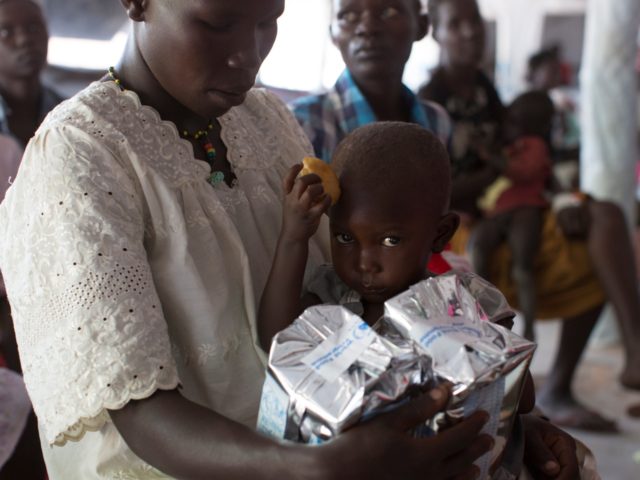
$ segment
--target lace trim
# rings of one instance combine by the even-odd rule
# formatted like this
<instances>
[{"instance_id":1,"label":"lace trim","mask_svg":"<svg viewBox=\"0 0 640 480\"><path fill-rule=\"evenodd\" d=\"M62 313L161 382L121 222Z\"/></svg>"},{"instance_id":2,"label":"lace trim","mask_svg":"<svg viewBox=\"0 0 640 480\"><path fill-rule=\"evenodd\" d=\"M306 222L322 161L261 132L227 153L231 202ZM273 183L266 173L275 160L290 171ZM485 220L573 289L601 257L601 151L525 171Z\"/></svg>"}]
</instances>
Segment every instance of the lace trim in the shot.
<instances>
[{"instance_id":1,"label":"lace trim","mask_svg":"<svg viewBox=\"0 0 640 480\"><path fill-rule=\"evenodd\" d=\"M85 417L81 417L77 422L70 426L63 432L57 435L53 441L49 440L51 445L60 446L64 446L68 441L72 441L76 442L81 440L87 432L92 432L100 430L106 423L112 421L107 410L119 410L132 400L141 400L149 397L158 390L173 390L179 386L179 382L177 378L170 382L155 382L144 391L130 394L122 398L117 403L106 405L98 410L93 416Z\"/></svg>"}]
</instances>

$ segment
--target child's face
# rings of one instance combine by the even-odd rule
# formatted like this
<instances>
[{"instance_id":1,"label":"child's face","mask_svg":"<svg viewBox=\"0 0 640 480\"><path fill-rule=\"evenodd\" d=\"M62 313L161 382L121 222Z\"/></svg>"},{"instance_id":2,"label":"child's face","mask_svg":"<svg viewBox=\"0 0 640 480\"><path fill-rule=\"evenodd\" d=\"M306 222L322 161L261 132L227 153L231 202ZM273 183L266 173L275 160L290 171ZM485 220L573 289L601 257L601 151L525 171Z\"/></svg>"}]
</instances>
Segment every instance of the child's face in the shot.
<instances>
[{"instance_id":1,"label":"child's face","mask_svg":"<svg viewBox=\"0 0 640 480\"><path fill-rule=\"evenodd\" d=\"M0 78L32 78L40 73L46 62L47 54L48 34L44 18L39 7L29 1L10 0L0 3Z\"/></svg>"},{"instance_id":2,"label":"child's face","mask_svg":"<svg viewBox=\"0 0 640 480\"><path fill-rule=\"evenodd\" d=\"M356 80L360 80L402 74L405 64L409 57L414 42L425 36L428 26L427 16L420 14L420 4L415 0L333 0L333 16L331 26L331 33L334 44L338 47L345 63Z\"/></svg>"},{"instance_id":3,"label":"child's face","mask_svg":"<svg viewBox=\"0 0 640 480\"><path fill-rule=\"evenodd\" d=\"M441 4L438 8L437 16L438 20L434 28L434 37L444 50L450 62L455 65L466 66L477 66L482 60L485 44L485 33L484 24L476 0L450 0Z\"/></svg>"},{"instance_id":4,"label":"child's face","mask_svg":"<svg viewBox=\"0 0 640 480\"><path fill-rule=\"evenodd\" d=\"M284 0L181 0L177 1L158 0L148 3L142 21L136 31L137 44L147 65L165 91L185 107L205 118L217 117L243 102L247 92L253 85L260 66L272 47L277 33L277 20L284 10Z\"/></svg>"},{"instance_id":5,"label":"child's face","mask_svg":"<svg viewBox=\"0 0 640 480\"><path fill-rule=\"evenodd\" d=\"M560 62L556 60L549 60L536 68L530 75L530 83L532 88L540 90L549 90L557 87L562 84L562 75Z\"/></svg>"},{"instance_id":6,"label":"child's face","mask_svg":"<svg viewBox=\"0 0 640 480\"><path fill-rule=\"evenodd\" d=\"M332 260L336 273L348 286L359 293L364 301L370 303L382 303L425 277L427 263L432 251L440 250L456 229L454 225L451 229L443 228L441 215L433 213L433 209L421 207L424 203L424 193L400 192L392 198L382 198L364 190L344 188L340 200L330 211Z\"/></svg>"}]
</instances>

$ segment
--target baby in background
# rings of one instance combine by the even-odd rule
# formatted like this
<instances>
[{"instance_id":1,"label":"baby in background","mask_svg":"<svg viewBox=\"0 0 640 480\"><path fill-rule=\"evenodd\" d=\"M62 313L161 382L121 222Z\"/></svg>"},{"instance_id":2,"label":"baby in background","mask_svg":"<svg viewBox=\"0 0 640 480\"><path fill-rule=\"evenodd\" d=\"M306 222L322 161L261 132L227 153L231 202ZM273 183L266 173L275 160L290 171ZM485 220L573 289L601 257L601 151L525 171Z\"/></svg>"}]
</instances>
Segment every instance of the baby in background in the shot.
<instances>
[{"instance_id":1,"label":"baby in background","mask_svg":"<svg viewBox=\"0 0 640 480\"><path fill-rule=\"evenodd\" d=\"M497 160L503 162L502 175L488 188L484 197L480 199L479 205L485 216L476 228L472 248L472 259L475 272L485 278L489 277L492 254L504 241L508 243L512 256L511 277L516 285L519 305L525 321L524 336L530 340L534 338L533 324L536 312L536 301L534 262L539 247L543 223L543 213L548 204L546 193L551 175L551 161L549 144L554 113L554 106L546 93L539 91L531 91L518 96L507 109L503 129L503 134L506 147Z\"/></svg>"}]
</instances>

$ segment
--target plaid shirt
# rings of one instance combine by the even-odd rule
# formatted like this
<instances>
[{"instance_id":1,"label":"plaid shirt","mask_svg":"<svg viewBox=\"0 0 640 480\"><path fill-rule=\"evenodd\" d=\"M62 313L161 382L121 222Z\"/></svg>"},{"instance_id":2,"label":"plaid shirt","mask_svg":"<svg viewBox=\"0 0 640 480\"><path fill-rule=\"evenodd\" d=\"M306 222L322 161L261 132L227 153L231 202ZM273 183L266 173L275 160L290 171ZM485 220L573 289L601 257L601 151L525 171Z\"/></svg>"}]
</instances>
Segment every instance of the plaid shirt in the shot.
<instances>
[{"instance_id":1,"label":"plaid shirt","mask_svg":"<svg viewBox=\"0 0 640 480\"><path fill-rule=\"evenodd\" d=\"M43 86L40 101L38 117L38 123L41 123L49 112L64 99L49 87ZM0 94L0 133L8 136L15 137L10 130L8 118L11 113L10 108Z\"/></svg>"},{"instance_id":2,"label":"plaid shirt","mask_svg":"<svg viewBox=\"0 0 640 480\"><path fill-rule=\"evenodd\" d=\"M353 80L349 71L345 70L339 78L333 88L325 93L300 98L291 103L290 107L312 143L316 156L330 163L333 152L340 141L349 133L361 126L377 121L375 114L365 97ZM412 91L404 87L403 94L410 105L412 122L423 126L438 136L445 145L449 144L451 129L451 123L445 110L435 103L419 100Z\"/></svg>"}]
</instances>

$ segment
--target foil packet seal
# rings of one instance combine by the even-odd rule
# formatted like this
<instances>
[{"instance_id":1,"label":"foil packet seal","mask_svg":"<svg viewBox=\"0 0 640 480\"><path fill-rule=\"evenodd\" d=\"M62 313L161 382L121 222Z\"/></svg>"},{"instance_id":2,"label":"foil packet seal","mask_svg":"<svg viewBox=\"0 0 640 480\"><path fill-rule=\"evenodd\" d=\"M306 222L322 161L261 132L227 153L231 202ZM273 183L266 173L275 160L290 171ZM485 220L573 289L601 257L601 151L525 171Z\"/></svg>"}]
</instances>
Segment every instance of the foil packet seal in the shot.
<instances>
[{"instance_id":1,"label":"foil packet seal","mask_svg":"<svg viewBox=\"0 0 640 480\"><path fill-rule=\"evenodd\" d=\"M258 430L272 437L310 444L322 443L359 422L396 407L411 396L412 392L432 386L434 381L430 357L418 352L414 342L397 337L392 341L380 336L358 316L341 306L319 305L308 309L288 327L274 337L269 357L268 369L262 394L257 426Z\"/></svg>"},{"instance_id":2,"label":"foil packet seal","mask_svg":"<svg viewBox=\"0 0 640 480\"><path fill-rule=\"evenodd\" d=\"M432 368L438 380L451 382L453 395L447 411L433 418L428 424L426 430L435 433L452 425L479 409L488 411L490 418L483 430L495 439L494 449L475 462L481 470L480 479L491 478L491 472L499 466L512 430L526 376L536 345L492 321L506 320L513 315L501 293L493 286L474 274L449 273L421 281L385 303L385 313L376 330L385 337L412 339L420 350L433 359Z\"/></svg>"}]
</instances>

